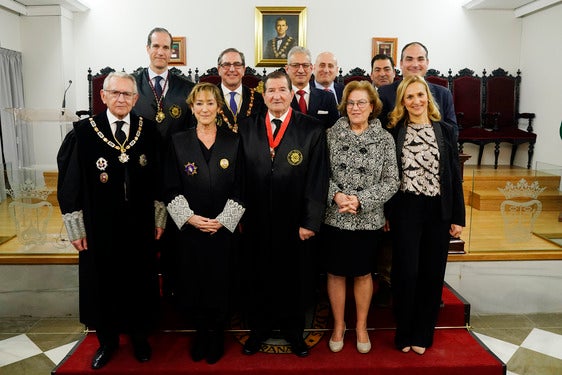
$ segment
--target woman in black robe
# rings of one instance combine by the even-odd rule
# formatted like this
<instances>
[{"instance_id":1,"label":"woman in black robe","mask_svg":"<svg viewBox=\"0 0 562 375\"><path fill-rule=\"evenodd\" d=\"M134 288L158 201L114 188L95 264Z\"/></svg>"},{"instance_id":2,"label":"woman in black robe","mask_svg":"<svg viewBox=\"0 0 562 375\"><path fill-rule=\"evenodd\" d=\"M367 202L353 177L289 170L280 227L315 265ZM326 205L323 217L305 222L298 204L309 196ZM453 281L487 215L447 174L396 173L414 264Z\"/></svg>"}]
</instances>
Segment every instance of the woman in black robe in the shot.
<instances>
[{"instance_id":1,"label":"woman in black robe","mask_svg":"<svg viewBox=\"0 0 562 375\"><path fill-rule=\"evenodd\" d=\"M239 136L224 127L217 126L216 118L223 101L217 86L207 83L200 83L194 87L187 100L197 120L197 127L173 135L165 166L165 200L170 215L180 230L179 251L180 266L183 271L179 276L178 297L185 314L193 320L197 332L191 351L192 360L197 361L206 358L208 363L215 363L222 357L224 350L224 328L228 314L229 276L235 229L245 209L240 199L242 168L239 155Z\"/></svg>"}]
</instances>

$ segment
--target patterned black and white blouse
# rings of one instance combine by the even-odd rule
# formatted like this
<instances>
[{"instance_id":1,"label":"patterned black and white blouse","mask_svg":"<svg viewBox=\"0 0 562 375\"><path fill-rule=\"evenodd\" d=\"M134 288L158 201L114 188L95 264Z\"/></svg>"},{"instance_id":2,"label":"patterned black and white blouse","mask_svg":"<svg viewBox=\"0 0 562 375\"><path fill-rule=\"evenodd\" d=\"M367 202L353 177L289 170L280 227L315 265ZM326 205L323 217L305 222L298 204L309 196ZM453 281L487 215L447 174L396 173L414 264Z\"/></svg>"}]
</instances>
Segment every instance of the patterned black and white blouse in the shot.
<instances>
[{"instance_id":1,"label":"patterned black and white blouse","mask_svg":"<svg viewBox=\"0 0 562 375\"><path fill-rule=\"evenodd\" d=\"M403 192L409 192L417 195L436 196L440 194L439 159L439 151L434 130L431 124L408 124L401 158L403 171L400 189Z\"/></svg>"},{"instance_id":2,"label":"patterned black and white blouse","mask_svg":"<svg viewBox=\"0 0 562 375\"><path fill-rule=\"evenodd\" d=\"M327 130L327 137L330 156L330 182L325 223L338 228L348 230L375 230L381 228L385 223L384 210L384 203L392 197L399 188L399 178L394 140L389 132L383 129L378 119L372 120L366 130L360 134L354 133L351 129L347 117L341 117L332 127ZM338 191L350 195L356 195L360 203L360 208L356 215L338 212L338 206L332 199Z\"/></svg>"}]
</instances>

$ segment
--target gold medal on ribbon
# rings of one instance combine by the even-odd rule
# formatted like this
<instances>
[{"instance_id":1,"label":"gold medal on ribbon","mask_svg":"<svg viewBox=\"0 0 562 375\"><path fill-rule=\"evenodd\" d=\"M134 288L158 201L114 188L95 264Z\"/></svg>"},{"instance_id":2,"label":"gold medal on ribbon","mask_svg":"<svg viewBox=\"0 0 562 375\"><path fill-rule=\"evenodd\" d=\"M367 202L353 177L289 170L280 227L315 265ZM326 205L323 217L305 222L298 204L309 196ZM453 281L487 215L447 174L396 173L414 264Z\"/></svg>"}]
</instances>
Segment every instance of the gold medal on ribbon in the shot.
<instances>
[{"instance_id":1,"label":"gold medal on ribbon","mask_svg":"<svg viewBox=\"0 0 562 375\"><path fill-rule=\"evenodd\" d=\"M165 118L166 117L163 111L158 111L156 114L155 120L159 123L161 123Z\"/></svg>"}]
</instances>

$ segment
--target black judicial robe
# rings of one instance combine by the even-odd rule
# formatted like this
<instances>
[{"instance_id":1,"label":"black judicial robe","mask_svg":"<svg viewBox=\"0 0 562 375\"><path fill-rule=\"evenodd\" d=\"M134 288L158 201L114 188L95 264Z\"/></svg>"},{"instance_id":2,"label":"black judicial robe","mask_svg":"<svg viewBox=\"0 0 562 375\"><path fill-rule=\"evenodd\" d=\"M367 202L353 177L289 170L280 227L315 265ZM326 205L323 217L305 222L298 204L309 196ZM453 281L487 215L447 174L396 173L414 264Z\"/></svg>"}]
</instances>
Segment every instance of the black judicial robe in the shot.
<instances>
[{"instance_id":1,"label":"black judicial robe","mask_svg":"<svg viewBox=\"0 0 562 375\"><path fill-rule=\"evenodd\" d=\"M154 250L155 214L154 201L158 199L157 178L159 161L157 156L158 148L155 124L144 118L141 132L135 144L128 149L129 161L125 163L119 162L120 151L111 147L98 136L88 118L75 123L73 129L64 140L57 157L59 171L58 196L61 211L64 215L82 210L89 249L79 252L79 293L80 321L89 327L113 327L118 330L127 329L134 325L137 329L149 328L156 317L159 293ZM114 140L106 113L103 112L92 119L106 138ZM132 114L129 141L134 139L139 127L139 117ZM125 199L124 181L128 172L128 200Z\"/></svg>"},{"instance_id":2,"label":"black judicial robe","mask_svg":"<svg viewBox=\"0 0 562 375\"><path fill-rule=\"evenodd\" d=\"M240 151L240 140L238 134L233 133L225 126L218 127L215 142L212 148L209 163L206 162L195 128L175 134L171 140L170 148L165 160L165 204L170 203L176 196L181 195L187 200L190 208L195 214L214 219L224 210L226 202L230 199L243 205L241 201L243 177L243 167ZM224 227L214 234L205 233L188 224L183 224L178 239L178 251L181 270L178 289L181 305L185 308L210 309L224 318L229 296L230 268L233 234ZM191 165L197 172L186 171L186 164ZM167 225L176 225L173 221Z\"/></svg>"},{"instance_id":3,"label":"black judicial robe","mask_svg":"<svg viewBox=\"0 0 562 375\"><path fill-rule=\"evenodd\" d=\"M162 101L162 106L165 117L162 122L156 124L163 141L165 150L171 136L179 131L183 131L194 125L191 123L192 119L192 114L190 109L186 102L188 96L195 84L168 71L167 90ZM136 114L150 120L155 121L157 109L156 99L149 81L148 74L148 68L145 68L134 74L137 82L137 88L139 93L139 97L133 109Z\"/></svg>"},{"instance_id":4,"label":"black judicial robe","mask_svg":"<svg viewBox=\"0 0 562 375\"><path fill-rule=\"evenodd\" d=\"M313 274L307 257L308 251L307 242L299 239L299 226L318 232L323 221L327 196L329 175L329 161L325 129L318 120L293 110L291 119L272 161L266 132L265 114L249 119L238 128L242 139L246 174L246 211L243 220L248 283L250 289L250 300L270 311L283 311L288 309L287 315L298 314L304 308L306 288L313 286L303 283L308 273Z\"/></svg>"}]
</instances>

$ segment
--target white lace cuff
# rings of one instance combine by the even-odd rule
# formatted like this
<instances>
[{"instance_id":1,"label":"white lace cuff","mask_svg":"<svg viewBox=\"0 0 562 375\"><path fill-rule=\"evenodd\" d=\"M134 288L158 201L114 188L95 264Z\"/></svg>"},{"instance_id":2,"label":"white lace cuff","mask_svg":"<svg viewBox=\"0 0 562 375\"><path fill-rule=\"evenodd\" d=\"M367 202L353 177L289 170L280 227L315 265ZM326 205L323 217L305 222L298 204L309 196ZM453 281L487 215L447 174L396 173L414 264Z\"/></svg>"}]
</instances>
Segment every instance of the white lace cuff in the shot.
<instances>
[{"instance_id":1,"label":"white lace cuff","mask_svg":"<svg viewBox=\"0 0 562 375\"><path fill-rule=\"evenodd\" d=\"M186 199L183 195L178 195L167 205L167 209L171 217L174 221L177 226L180 230L190 217L194 215L194 212L190 208L188 203Z\"/></svg>"},{"instance_id":2,"label":"white lace cuff","mask_svg":"<svg viewBox=\"0 0 562 375\"><path fill-rule=\"evenodd\" d=\"M154 201L155 213L155 225L156 227L165 229L167 221L167 215L166 208L163 202L159 201Z\"/></svg>"},{"instance_id":3,"label":"white lace cuff","mask_svg":"<svg viewBox=\"0 0 562 375\"><path fill-rule=\"evenodd\" d=\"M223 226L231 232L234 232L238 223L245 211L245 208L241 205L233 200L228 199L223 210L216 218Z\"/></svg>"},{"instance_id":4,"label":"white lace cuff","mask_svg":"<svg viewBox=\"0 0 562 375\"><path fill-rule=\"evenodd\" d=\"M65 225L67 233L71 242L86 237L85 224L84 226L83 211L81 210L79 211L75 211L71 213L67 213L62 215L63 221Z\"/></svg>"}]
</instances>

